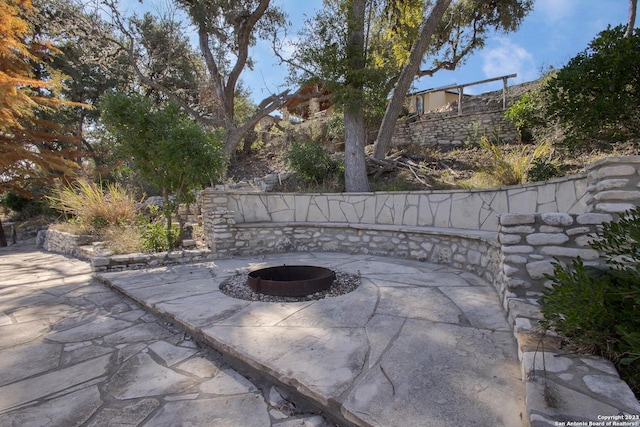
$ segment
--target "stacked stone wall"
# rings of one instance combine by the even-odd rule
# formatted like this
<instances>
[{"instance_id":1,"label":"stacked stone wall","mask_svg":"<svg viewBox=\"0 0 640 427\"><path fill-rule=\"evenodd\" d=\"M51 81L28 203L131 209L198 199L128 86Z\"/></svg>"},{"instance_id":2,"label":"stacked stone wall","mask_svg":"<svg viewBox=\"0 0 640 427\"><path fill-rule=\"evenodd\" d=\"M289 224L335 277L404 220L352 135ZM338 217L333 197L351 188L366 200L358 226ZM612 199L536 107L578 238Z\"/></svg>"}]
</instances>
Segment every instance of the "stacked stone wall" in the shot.
<instances>
[{"instance_id":1,"label":"stacked stone wall","mask_svg":"<svg viewBox=\"0 0 640 427\"><path fill-rule=\"evenodd\" d=\"M89 255L82 248L96 241L96 236L88 235L76 235L69 233L50 229L39 231L36 238L36 246L41 247L45 250L52 252L60 253L69 255L83 259L89 259Z\"/></svg>"},{"instance_id":2,"label":"stacked stone wall","mask_svg":"<svg viewBox=\"0 0 640 427\"><path fill-rule=\"evenodd\" d=\"M498 137L501 141L510 143L517 141L517 131L514 124L504 118L504 111L481 112L460 115L449 113L432 113L411 117L397 122L391 146L399 146L409 144L413 144L433 146L460 146L466 143L477 143L480 136L485 135L489 137Z\"/></svg>"},{"instance_id":3,"label":"stacked stone wall","mask_svg":"<svg viewBox=\"0 0 640 427\"><path fill-rule=\"evenodd\" d=\"M446 264L470 271L493 282L499 267L499 248L492 233L480 233L448 232L438 229L420 227L370 226L363 224L333 223L280 223L276 225L271 223L258 223L236 224L232 212L219 210L211 213L207 220L215 229L211 245L211 250L221 257L242 256L289 252L338 252L350 254L366 254L387 256Z\"/></svg>"},{"instance_id":4,"label":"stacked stone wall","mask_svg":"<svg viewBox=\"0 0 640 427\"><path fill-rule=\"evenodd\" d=\"M591 212L610 213L616 215L640 205L640 155L631 157L610 157L596 162L590 166L587 176L587 191L588 197L586 201L587 205L586 211Z\"/></svg>"}]
</instances>

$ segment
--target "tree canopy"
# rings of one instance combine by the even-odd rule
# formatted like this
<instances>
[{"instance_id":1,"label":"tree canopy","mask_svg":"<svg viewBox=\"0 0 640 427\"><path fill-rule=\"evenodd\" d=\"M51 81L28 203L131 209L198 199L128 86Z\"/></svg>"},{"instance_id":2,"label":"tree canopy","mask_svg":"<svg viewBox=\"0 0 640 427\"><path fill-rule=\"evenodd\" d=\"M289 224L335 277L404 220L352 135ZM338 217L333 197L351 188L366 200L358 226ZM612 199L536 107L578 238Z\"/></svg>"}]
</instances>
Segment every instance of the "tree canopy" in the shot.
<instances>
[{"instance_id":1,"label":"tree canopy","mask_svg":"<svg viewBox=\"0 0 640 427\"><path fill-rule=\"evenodd\" d=\"M46 115L72 104L61 99L62 76L50 67L50 61L56 50L50 41L37 35L30 23L36 11L29 0L5 0L0 3L0 94L0 191L28 192L29 187L47 182L53 178L72 174L77 167L76 159L79 155L76 138L60 124L47 119Z\"/></svg>"},{"instance_id":2,"label":"tree canopy","mask_svg":"<svg viewBox=\"0 0 640 427\"><path fill-rule=\"evenodd\" d=\"M570 60L568 64L557 72L554 78L550 79L544 89L548 118L562 123L565 134L565 144L571 148L582 149L592 148L594 143L607 144L627 139L637 141L640 136L640 30L636 28L632 31L630 36L625 36L625 26L605 29L591 42L585 50Z\"/></svg>"},{"instance_id":3,"label":"tree canopy","mask_svg":"<svg viewBox=\"0 0 640 427\"><path fill-rule=\"evenodd\" d=\"M102 100L102 120L116 141L117 149L124 157L132 162L132 167L138 171L146 181L162 190L165 201L168 236L171 229L171 214L176 205L190 201L191 191L209 185L220 177L224 163L222 144L223 136L221 132L207 132L195 122L175 103L169 101L160 108L156 107L151 99L142 95L116 94L109 95Z\"/></svg>"}]
</instances>

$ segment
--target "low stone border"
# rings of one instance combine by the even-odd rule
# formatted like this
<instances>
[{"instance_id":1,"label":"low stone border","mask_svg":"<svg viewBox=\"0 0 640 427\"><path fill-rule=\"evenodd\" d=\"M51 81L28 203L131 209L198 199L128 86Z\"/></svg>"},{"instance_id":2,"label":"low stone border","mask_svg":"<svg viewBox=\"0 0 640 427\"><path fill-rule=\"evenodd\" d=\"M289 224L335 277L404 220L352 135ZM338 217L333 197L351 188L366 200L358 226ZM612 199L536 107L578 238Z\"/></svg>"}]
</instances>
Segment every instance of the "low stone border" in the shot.
<instances>
[{"instance_id":1,"label":"low stone border","mask_svg":"<svg viewBox=\"0 0 640 427\"><path fill-rule=\"evenodd\" d=\"M115 255L103 250L97 242L95 236L85 235L76 235L52 229L40 231L36 239L36 246L52 252L67 254L78 258L90 261L94 272L115 271L130 269L139 269L149 267L210 261L215 259L215 253L207 249L186 249L155 253L139 253L120 255Z\"/></svg>"},{"instance_id":2,"label":"low stone border","mask_svg":"<svg viewBox=\"0 0 640 427\"><path fill-rule=\"evenodd\" d=\"M514 335L517 341L523 381L525 385L526 406L527 416L531 427L586 426L623 426L640 427L640 404L629 387L620 377L613 363L600 357L575 353L562 348L560 340L551 333L542 333L537 321L542 319L539 305L534 300L519 301L512 306L509 314L510 320L514 320Z\"/></svg>"}]
</instances>

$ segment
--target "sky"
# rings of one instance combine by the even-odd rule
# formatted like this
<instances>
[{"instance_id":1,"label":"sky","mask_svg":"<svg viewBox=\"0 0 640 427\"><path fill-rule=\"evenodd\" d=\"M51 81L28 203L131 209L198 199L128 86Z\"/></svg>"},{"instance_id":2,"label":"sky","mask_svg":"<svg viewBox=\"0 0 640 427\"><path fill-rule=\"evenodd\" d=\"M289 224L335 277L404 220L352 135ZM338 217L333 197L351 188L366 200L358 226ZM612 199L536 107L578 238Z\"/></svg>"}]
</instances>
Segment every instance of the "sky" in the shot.
<instances>
[{"instance_id":1,"label":"sky","mask_svg":"<svg viewBox=\"0 0 640 427\"><path fill-rule=\"evenodd\" d=\"M609 25L626 24L629 0L535 0L532 12L526 16L517 32L505 34L490 34L484 48L476 51L456 71L440 71L432 77L424 77L414 82L414 91L472 82L515 73L517 78L509 79L509 85L534 80L550 67L561 68L574 56L585 49L590 41ZM257 103L271 94L286 89L286 67L279 65L268 42L259 42L252 50L251 55L255 63L255 70L245 70L241 76L244 86L250 89L253 101ZM289 16L293 36L307 17L311 17L322 5L322 0L272 0L273 4L282 6ZM502 81L492 83L465 88L465 93L476 94L502 88ZM137 8L141 7L139 0L129 0L132 7ZM144 0L142 4L147 7L152 0Z\"/></svg>"}]
</instances>

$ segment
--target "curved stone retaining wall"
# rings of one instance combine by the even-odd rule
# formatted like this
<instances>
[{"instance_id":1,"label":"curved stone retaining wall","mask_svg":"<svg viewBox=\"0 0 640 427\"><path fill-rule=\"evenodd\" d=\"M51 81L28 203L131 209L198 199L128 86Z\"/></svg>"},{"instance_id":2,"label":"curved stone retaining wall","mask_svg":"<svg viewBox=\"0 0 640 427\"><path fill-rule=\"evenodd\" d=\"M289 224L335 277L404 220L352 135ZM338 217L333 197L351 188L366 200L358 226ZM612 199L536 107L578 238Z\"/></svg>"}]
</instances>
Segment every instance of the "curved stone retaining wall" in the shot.
<instances>
[{"instance_id":1,"label":"curved stone retaining wall","mask_svg":"<svg viewBox=\"0 0 640 427\"><path fill-rule=\"evenodd\" d=\"M288 193L267 193L220 191L213 188L202 191L202 213L220 210L232 212L237 224L252 223L283 223L287 222L306 223L340 223L418 227L431 227L491 231L498 231L497 215L504 213L543 212L584 212L588 203L586 174L558 179L543 183L522 185L485 190L467 190L444 191L308 194Z\"/></svg>"}]
</instances>

